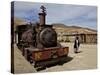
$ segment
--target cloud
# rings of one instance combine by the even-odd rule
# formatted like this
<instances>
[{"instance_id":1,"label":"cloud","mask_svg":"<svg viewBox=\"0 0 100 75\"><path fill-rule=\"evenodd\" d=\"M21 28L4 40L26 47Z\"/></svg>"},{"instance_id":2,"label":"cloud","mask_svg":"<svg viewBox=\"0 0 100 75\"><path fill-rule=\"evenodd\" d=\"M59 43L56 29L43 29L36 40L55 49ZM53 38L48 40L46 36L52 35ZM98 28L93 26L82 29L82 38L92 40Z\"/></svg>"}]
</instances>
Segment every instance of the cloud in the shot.
<instances>
[{"instance_id":1,"label":"cloud","mask_svg":"<svg viewBox=\"0 0 100 75\"><path fill-rule=\"evenodd\" d=\"M97 7L95 6L91 6L75 5L71 5L59 4L55 4L45 3L44 6L46 7L47 13L46 19L46 23L50 24L55 23L63 23L67 25L67 24L78 25L85 27L90 27L96 29L97 29ZM32 22L32 20L37 21L39 21L39 17L38 15L40 6L44 3L36 3L32 2L34 3L28 2L17 2L19 1L15 2L15 7L14 5L15 9L15 17L23 18L27 20L31 20Z\"/></svg>"},{"instance_id":2,"label":"cloud","mask_svg":"<svg viewBox=\"0 0 100 75\"><path fill-rule=\"evenodd\" d=\"M28 21L28 20L33 21L38 21L39 20L38 11L39 13L40 4L36 3L26 2L20 2L22 1L18 2L20 1L15 1L14 4L14 16L25 20Z\"/></svg>"},{"instance_id":3,"label":"cloud","mask_svg":"<svg viewBox=\"0 0 100 75\"><path fill-rule=\"evenodd\" d=\"M95 6L88 6L74 5L55 5L55 6L54 8L52 4L51 7L52 5L52 9L47 6L48 8L48 15L50 16L47 16L47 23L56 23L54 22L59 23L63 23L68 25L68 24L72 25L76 25L84 27L89 27L90 28L91 27L93 29L97 29L97 7Z\"/></svg>"}]
</instances>

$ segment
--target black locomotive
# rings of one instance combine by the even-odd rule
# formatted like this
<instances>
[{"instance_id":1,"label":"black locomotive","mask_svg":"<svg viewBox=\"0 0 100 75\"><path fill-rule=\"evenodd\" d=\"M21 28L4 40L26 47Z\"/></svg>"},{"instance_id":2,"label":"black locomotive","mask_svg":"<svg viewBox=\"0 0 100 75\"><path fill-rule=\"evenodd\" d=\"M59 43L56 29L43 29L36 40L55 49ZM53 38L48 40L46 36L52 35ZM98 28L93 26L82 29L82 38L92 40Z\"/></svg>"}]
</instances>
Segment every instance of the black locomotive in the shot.
<instances>
[{"instance_id":1,"label":"black locomotive","mask_svg":"<svg viewBox=\"0 0 100 75\"><path fill-rule=\"evenodd\" d=\"M35 23L37 24L33 25L31 23L28 25L23 25L19 26L16 28L17 30L16 36L17 42L18 47L21 49L22 53L28 61L34 64L35 66L36 67L45 66L52 63L59 62L61 61L59 60L64 58L62 57L67 57L69 49L68 47L62 47L57 41L57 34L55 30L53 29L52 25L46 25L45 22L45 15L46 17L45 7L43 6L41 6L41 10L42 9L40 13L39 12L40 19L40 23ZM53 60L55 62L49 62Z\"/></svg>"}]
</instances>

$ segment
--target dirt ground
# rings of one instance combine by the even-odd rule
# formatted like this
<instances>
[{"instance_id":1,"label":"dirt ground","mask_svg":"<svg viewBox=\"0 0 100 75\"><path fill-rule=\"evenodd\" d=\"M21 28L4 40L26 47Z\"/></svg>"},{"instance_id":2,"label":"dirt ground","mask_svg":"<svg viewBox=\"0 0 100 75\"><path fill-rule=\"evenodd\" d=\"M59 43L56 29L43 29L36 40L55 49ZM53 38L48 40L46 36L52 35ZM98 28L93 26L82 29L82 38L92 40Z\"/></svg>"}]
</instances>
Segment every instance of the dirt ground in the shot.
<instances>
[{"instance_id":1,"label":"dirt ground","mask_svg":"<svg viewBox=\"0 0 100 75\"><path fill-rule=\"evenodd\" d=\"M21 51L18 49L16 45L14 45L14 72L15 74L18 73L16 74L21 73L31 73L36 72L36 71L32 65L28 62L27 61L22 55Z\"/></svg>"},{"instance_id":2,"label":"dirt ground","mask_svg":"<svg viewBox=\"0 0 100 75\"><path fill-rule=\"evenodd\" d=\"M45 69L38 71L39 72L46 72L61 71L76 70L92 69L96 69L97 67L97 45L95 44L81 44L79 50L80 53L75 54L73 48L73 43L62 43L62 46L68 46L69 48L69 54L67 59L69 60L62 65L53 65L55 66L48 67ZM15 55L14 53L15 57L15 61L14 59L15 65L15 73L27 73L32 72L30 73L34 72L37 72L33 66L29 64L21 54L21 53L17 48L15 45Z\"/></svg>"},{"instance_id":3,"label":"dirt ground","mask_svg":"<svg viewBox=\"0 0 100 75\"><path fill-rule=\"evenodd\" d=\"M69 53L68 57L69 61L68 61L62 65L58 65L51 67L45 69L40 71L41 72L47 72L58 71L62 71L75 70L79 70L92 69L96 69L97 67L97 45L95 44L81 44L79 50L80 53L75 54L73 48L73 43L62 43L63 46L68 46L69 48Z\"/></svg>"}]
</instances>

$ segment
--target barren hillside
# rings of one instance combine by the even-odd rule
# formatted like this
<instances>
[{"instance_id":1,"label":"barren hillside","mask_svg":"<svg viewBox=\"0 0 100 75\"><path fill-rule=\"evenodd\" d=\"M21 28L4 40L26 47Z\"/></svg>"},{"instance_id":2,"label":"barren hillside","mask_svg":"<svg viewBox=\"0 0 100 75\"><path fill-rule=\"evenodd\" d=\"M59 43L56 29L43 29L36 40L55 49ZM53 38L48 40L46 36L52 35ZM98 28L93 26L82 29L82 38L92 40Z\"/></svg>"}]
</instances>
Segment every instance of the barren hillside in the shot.
<instances>
[{"instance_id":1,"label":"barren hillside","mask_svg":"<svg viewBox=\"0 0 100 75\"><path fill-rule=\"evenodd\" d=\"M97 33L97 31L89 28L85 28L77 26L67 26L63 24L52 24L54 29L58 32L62 32L73 33L81 33L92 34L90 33L95 34Z\"/></svg>"},{"instance_id":2,"label":"barren hillside","mask_svg":"<svg viewBox=\"0 0 100 75\"><path fill-rule=\"evenodd\" d=\"M74 33L81 33L92 34L96 34L97 32L97 31L89 28L85 28L77 26L70 26L58 23L54 24L50 24L54 26L53 27L56 31L57 32L61 32ZM16 18L14 18L14 27L18 26L19 25L25 24L28 23L24 21L24 20Z\"/></svg>"}]
</instances>

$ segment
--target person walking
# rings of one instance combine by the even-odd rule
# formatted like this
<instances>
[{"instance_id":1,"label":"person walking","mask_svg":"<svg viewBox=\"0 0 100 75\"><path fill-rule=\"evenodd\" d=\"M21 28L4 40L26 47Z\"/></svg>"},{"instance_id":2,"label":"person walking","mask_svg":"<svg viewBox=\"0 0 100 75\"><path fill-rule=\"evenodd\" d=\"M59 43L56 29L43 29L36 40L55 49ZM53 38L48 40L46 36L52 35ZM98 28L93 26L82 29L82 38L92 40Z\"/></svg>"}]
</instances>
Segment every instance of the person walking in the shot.
<instances>
[{"instance_id":1,"label":"person walking","mask_svg":"<svg viewBox=\"0 0 100 75\"><path fill-rule=\"evenodd\" d=\"M78 53L78 51L80 44L79 37L76 37L74 43L74 53Z\"/></svg>"}]
</instances>

